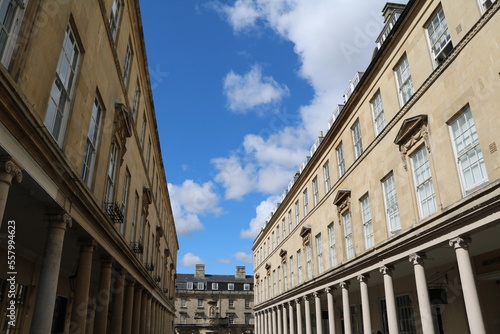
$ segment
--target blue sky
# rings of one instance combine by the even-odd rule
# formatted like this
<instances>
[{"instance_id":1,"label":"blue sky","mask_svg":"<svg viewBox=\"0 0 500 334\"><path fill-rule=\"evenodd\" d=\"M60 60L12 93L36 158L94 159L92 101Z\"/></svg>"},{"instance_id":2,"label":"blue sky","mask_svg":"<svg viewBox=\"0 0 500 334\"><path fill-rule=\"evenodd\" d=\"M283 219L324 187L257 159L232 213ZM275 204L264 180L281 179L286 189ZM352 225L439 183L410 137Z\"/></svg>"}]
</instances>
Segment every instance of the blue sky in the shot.
<instances>
[{"instance_id":1,"label":"blue sky","mask_svg":"<svg viewBox=\"0 0 500 334\"><path fill-rule=\"evenodd\" d=\"M157 119L168 184L180 246L177 271L181 273L193 273L195 263L205 263L207 274L233 274L236 266L245 265L249 274L253 271L251 247L255 238L320 132L326 132L328 119L337 105L343 102L343 92L357 71L365 71L375 46L375 41L383 26L382 9L386 1L374 0L158 0L140 0Z\"/></svg>"}]
</instances>

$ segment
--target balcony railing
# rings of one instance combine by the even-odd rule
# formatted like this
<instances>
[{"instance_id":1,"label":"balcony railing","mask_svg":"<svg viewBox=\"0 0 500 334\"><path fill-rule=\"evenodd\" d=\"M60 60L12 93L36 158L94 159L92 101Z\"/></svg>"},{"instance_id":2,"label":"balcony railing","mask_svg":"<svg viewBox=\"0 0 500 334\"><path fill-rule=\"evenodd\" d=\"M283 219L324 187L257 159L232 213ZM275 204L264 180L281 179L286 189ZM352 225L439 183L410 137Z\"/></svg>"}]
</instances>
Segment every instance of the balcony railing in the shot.
<instances>
[{"instance_id":1,"label":"balcony railing","mask_svg":"<svg viewBox=\"0 0 500 334\"><path fill-rule=\"evenodd\" d=\"M137 254L142 254L143 252L143 246L141 242L139 241L135 242L132 242L130 243L130 247L133 252Z\"/></svg>"},{"instance_id":2,"label":"balcony railing","mask_svg":"<svg viewBox=\"0 0 500 334\"><path fill-rule=\"evenodd\" d=\"M117 203L106 203L104 204L106 213L108 216L113 222L114 223L118 223L122 224L124 221L124 217L120 207Z\"/></svg>"}]
</instances>

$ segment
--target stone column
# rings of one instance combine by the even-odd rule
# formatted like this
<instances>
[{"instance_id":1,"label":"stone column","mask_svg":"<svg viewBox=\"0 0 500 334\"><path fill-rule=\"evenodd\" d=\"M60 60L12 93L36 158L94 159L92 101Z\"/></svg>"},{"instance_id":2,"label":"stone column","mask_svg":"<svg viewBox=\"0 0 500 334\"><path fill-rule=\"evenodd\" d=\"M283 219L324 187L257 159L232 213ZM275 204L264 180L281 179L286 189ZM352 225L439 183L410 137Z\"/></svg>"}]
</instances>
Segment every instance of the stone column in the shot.
<instances>
[{"instance_id":1,"label":"stone column","mask_svg":"<svg viewBox=\"0 0 500 334\"><path fill-rule=\"evenodd\" d=\"M259 315L256 311L254 314L255 319L254 330L255 334L261 334L259 324L260 324L259 319Z\"/></svg>"},{"instance_id":2,"label":"stone column","mask_svg":"<svg viewBox=\"0 0 500 334\"><path fill-rule=\"evenodd\" d=\"M277 333L277 324L276 307L272 307L274 308L271 308L272 322L272 334Z\"/></svg>"},{"instance_id":3,"label":"stone column","mask_svg":"<svg viewBox=\"0 0 500 334\"><path fill-rule=\"evenodd\" d=\"M142 334L150 334L146 332L147 314L147 310L148 298L150 298L146 289L143 289L142 293L141 304L141 311L140 324L140 328L139 333Z\"/></svg>"},{"instance_id":4,"label":"stone column","mask_svg":"<svg viewBox=\"0 0 500 334\"><path fill-rule=\"evenodd\" d=\"M316 324L316 334L323 334L322 322L322 318L321 301L320 294L317 290L313 295L314 295L315 303Z\"/></svg>"},{"instance_id":5,"label":"stone column","mask_svg":"<svg viewBox=\"0 0 500 334\"><path fill-rule=\"evenodd\" d=\"M416 284L419 307L421 321L423 334L435 334L432 316L432 312L428 290L425 273L424 265L425 254L421 253L414 253L409 256L409 261L413 264Z\"/></svg>"},{"instance_id":6,"label":"stone column","mask_svg":"<svg viewBox=\"0 0 500 334\"><path fill-rule=\"evenodd\" d=\"M264 331L262 331L266 334L269 334L269 319L267 317L267 312L269 311L265 310L262 314L262 316L264 320L263 322L264 326Z\"/></svg>"},{"instance_id":7,"label":"stone column","mask_svg":"<svg viewBox=\"0 0 500 334\"><path fill-rule=\"evenodd\" d=\"M288 334L288 326L287 313L287 309L286 304L283 304L281 305L282 309L282 324L283 332L284 334Z\"/></svg>"},{"instance_id":8,"label":"stone column","mask_svg":"<svg viewBox=\"0 0 500 334\"><path fill-rule=\"evenodd\" d=\"M291 301L288 302L289 314L289 333L291 334L295 334L295 328L294 315L293 302Z\"/></svg>"},{"instance_id":9,"label":"stone column","mask_svg":"<svg viewBox=\"0 0 500 334\"><path fill-rule=\"evenodd\" d=\"M281 307L279 304L276 308L276 314L277 328L277 332L278 334L282 334L282 322Z\"/></svg>"},{"instance_id":10,"label":"stone column","mask_svg":"<svg viewBox=\"0 0 500 334\"><path fill-rule=\"evenodd\" d=\"M370 308L369 304L368 281L370 277L367 273L363 275L359 275L357 278L359 282L360 286L361 298L362 309L363 323L363 332L368 333L372 333L371 318Z\"/></svg>"},{"instance_id":11,"label":"stone column","mask_svg":"<svg viewBox=\"0 0 500 334\"><path fill-rule=\"evenodd\" d=\"M154 299L152 299L151 310L151 318L150 316L151 322L151 326L150 333L156 334L156 320L157 322L156 313L156 300Z\"/></svg>"},{"instance_id":12,"label":"stone column","mask_svg":"<svg viewBox=\"0 0 500 334\"><path fill-rule=\"evenodd\" d=\"M12 157L8 156L0 156L0 229L2 223L9 191L13 180L20 182L22 181L22 174L21 169L16 163L12 161Z\"/></svg>"},{"instance_id":13,"label":"stone column","mask_svg":"<svg viewBox=\"0 0 500 334\"><path fill-rule=\"evenodd\" d=\"M274 334L273 330L272 313L273 313L272 309L269 309L268 312L268 328L267 326L268 332L270 334Z\"/></svg>"},{"instance_id":14,"label":"stone column","mask_svg":"<svg viewBox=\"0 0 500 334\"><path fill-rule=\"evenodd\" d=\"M56 297L64 238L67 226L71 226L72 220L68 214L64 213L57 215L47 215L47 219L49 224L40 273L40 276L36 293L36 297L30 333L39 334L45 334L51 331L53 315Z\"/></svg>"},{"instance_id":15,"label":"stone column","mask_svg":"<svg viewBox=\"0 0 500 334\"><path fill-rule=\"evenodd\" d=\"M134 299L134 283L131 281L127 281L125 291L123 306L123 317L122 328L123 334L131 334L132 332L133 315Z\"/></svg>"},{"instance_id":16,"label":"stone column","mask_svg":"<svg viewBox=\"0 0 500 334\"><path fill-rule=\"evenodd\" d=\"M344 333L347 334L351 334L351 320L350 311L349 292L349 288L350 282L346 281L339 283L342 293L343 308L344 328Z\"/></svg>"},{"instance_id":17,"label":"stone column","mask_svg":"<svg viewBox=\"0 0 500 334\"><path fill-rule=\"evenodd\" d=\"M134 302L133 306L132 327L131 333L140 333L141 317L142 295L142 287L140 284L136 283L134 286L134 296L133 300Z\"/></svg>"},{"instance_id":18,"label":"stone column","mask_svg":"<svg viewBox=\"0 0 500 334\"><path fill-rule=\"evenodd\" d=\"M94 333L106 333L107 329L108 315L110 296L110 286L111 282L112 266L114 262L113 258L110 257L101 259L101 269L99 285L99 289L96 295L96 308L94 326Z\"/></svg>"},{"instance_id":19,"label":"stone column","mask_svg":"<svg viewBox=\"0 0 500 334\"><path fill-rule=\"evenodd\" d=\"M382 266L379 271L383 274L386 303L387 314L388 320L389 334L399 334L396 305L395 296L393 286L392 276L392 272L394 268L393 266Z\"/></svg>"},{"instance_id":20,"label":"stone column","mask_svg":"<svg viewBox=\"0 0 500 334\"><path fill-rule=\"evenodd\" d=\"M113 309L111 317L111 334L122 334L122 329L123 319L124 291L125 271L121 268L116 274L113 289Z\"/></svg>"},{"instance_id":21,"label":"stone column","mask_svg":"<svg viewBox=\"0 0 500 334\"><path fill-rule=\"evenodd\" d=\"M474 274L468 249L468 245L472 240L466 236L454 238L449 241L450 246L454 247L456 253L457 261L462 289L463 292L467 316L471 333L478 334L482 334L486 333L476 287Z\"/></svg>"},{"instance_id":22,"label":"stone column","mask_svg":"<svg viewBox=\"0 0 500 334\"><path fill-rule=\"evenodd\" d=\"M327 295L328 313L329 333L330 334L335 334L335 322L334 305L333 292L334 288L333 287L331 288L327 288L326 287L325 292Z\"/></svg>"},{"instance_id":23,"label":"stone column","mask_svg":"<svg viewBox=\"0 0 500 334\"><path fill-rule=\"evenodd\" d=\"M152 324L152 302L153 298L151 294L148 294L147 299L146 324L145 329L146 327L146 334L151 334Z\"/></svg>"},{"instance_id":24,"label":"stone column","mask_svg":"<svg viewBox=\"0 0 500 334\"><path fill-rule=\"evenodd\" d=\"M302 329L302 316L301 307L301 303L300 299L297 299L295 300L296 304L297 326L297 334L301 334L303 332Z\"/></svg>"},{"instance_id":25,"label":"stone column","mask_svg":"<svg viewBox=\"0 0 500 334\"><path fill-rule=\"evenodd\" d=\"M71 323L70 328L75 332L85 333L88 309L89 293L91 274L93 252L97 247L97 243L92 239L81 239L78 243L80 246L80 251L77 270L75 288L71 318Z\"/></svg>"},{"instance_id":26,"label":"stone column","mask_svg":"<svg viewBox=\"0 0 500 334\"><path fill-rule=\"evenodd\" d=\"M305 312L306 334L312 334L311 316L310 301L310 297L311 296L307 295L303 297L303 298L305 305Z\"/></svg>"}]
</instances>

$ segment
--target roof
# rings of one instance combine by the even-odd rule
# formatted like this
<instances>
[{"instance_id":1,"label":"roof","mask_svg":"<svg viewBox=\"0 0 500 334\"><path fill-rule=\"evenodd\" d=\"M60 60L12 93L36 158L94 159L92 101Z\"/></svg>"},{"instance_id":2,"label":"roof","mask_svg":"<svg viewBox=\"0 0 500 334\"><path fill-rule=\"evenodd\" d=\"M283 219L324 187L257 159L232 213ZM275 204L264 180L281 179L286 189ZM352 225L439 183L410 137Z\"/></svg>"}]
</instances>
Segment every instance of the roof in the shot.
<instances>
[{"instance_id":1,"label":"roof","mask_svg":"<svg viewBox=\"0 0 500 334\"><path fill-rule=\"evenodd\" d=\"M244 279L238 279L233 275L213 275L207 274L202 278L196 278L194 274L179 274L178 272L176 279L176 283L187 282L207 282L212 283L219 282L249 283L253 283L253 275L246 275Z\"/></svg>"}]
</instances>

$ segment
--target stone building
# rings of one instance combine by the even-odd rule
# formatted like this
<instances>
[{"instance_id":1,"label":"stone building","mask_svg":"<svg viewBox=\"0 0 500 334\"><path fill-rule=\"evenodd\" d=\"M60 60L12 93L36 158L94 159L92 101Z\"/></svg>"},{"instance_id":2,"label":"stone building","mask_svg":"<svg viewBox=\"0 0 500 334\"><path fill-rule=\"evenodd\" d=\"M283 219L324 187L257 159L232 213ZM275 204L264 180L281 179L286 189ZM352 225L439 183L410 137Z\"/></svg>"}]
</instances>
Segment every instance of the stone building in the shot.
<instances>
[{"instance_id":1,"label":"stone building","mask_svg":"<svg viewBox=\"0 0 500 334\"><path fill-rule=\"evenodd\" d=\"M387 333L424 334L467 333L500 333L500 243L500 156L496 143L500 138L500 18L498 1L472 0L411 0L405 5L388 3L383 10L385 25L379 36L373 58L364 72L356 73L345 93L343 103L334 109L325 134L320 136L281 198L267 224L254 241L255 312L257 333Z\"/></svg>"},{"instance_id":2,"label":"stone building","mask_svg":"<svg viewBox=\"0 0 500 334\"><path fill-rule=\"evenodd\" d=\"M174 281L178 244L166 182L159 141L138 0L129 0L0 0L0 240L0 323L2 333L172 333L174 317Z\"/></svg>"},{"instance_id":3,"label":"stone building","mask_svg":"<svg viewBox=\"0 0 500 334\"><path fill-rule=\"evenodd\" d=\"M176 299L175 304L176 308L175 331L180 334L237 334L254 333L254 319L253 315L254 293L253 275L246 275L246 268L237 265L235 275L216 275L206 274L204 264L197 264L195 274L177 274L176 283Z\"/></svg>"}]
</instances>

